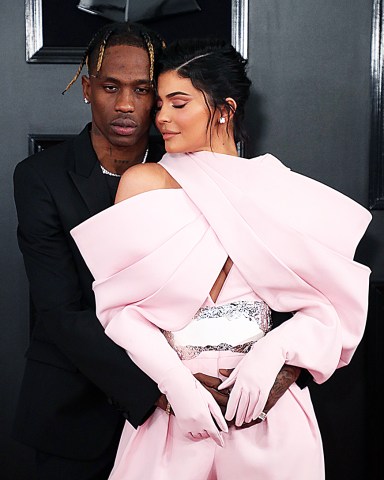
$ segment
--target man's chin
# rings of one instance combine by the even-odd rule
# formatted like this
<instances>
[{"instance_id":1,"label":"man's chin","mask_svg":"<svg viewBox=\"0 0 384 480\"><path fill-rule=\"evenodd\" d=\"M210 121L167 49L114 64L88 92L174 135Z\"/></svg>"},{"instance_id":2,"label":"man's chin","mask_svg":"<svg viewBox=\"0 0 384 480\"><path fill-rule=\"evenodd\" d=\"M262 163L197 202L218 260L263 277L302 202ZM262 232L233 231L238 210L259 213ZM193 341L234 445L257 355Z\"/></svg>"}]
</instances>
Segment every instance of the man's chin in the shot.
<instances>
[{"instance_id":1,"label":"man's chin","mask_svg":"<svg viewBox=\"0 0 384 480\"><path fill-rule=\"evenodd\" d=\"M119 135L114 135L109 137L109 143L114 146L117 147L131 147L138 143L138 139L137 136L131 135L123 135L125 136Z\"/></svg>"}]
</instances>

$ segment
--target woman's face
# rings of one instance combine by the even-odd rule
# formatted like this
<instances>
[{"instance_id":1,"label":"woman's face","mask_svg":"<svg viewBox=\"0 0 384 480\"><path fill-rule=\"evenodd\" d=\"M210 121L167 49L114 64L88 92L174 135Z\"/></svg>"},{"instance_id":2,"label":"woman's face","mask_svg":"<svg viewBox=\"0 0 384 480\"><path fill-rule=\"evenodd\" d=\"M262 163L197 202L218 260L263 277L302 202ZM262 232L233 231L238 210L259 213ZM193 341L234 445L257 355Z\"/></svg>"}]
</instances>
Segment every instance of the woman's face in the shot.
<instances>
[{"instance_id":1,"label":"woman's face","mask_svg":"<svg viewBox=\"0 0 384 480\"><path fill-rule=\"evenodd\" d=\"M167 152L172 153L192 152L206 150L211 151L211 146L210 111L205 100L203 93L194 87L190 79L182 78L174 71L169 71L160 75L158 79L158 95L157 104L156 125L163 137ZM215 126L212 130L213 151L215 136ZM215 125L215 118L212 118L212 125Z\"/></svg>"}]
</instances>

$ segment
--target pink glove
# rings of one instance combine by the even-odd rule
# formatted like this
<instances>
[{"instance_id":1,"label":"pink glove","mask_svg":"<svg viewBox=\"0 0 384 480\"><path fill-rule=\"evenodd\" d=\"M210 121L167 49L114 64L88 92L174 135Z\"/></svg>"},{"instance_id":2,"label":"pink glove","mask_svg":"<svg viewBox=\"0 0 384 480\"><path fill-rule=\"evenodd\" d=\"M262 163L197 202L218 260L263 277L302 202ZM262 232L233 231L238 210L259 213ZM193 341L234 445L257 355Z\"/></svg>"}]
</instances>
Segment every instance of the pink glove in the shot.
<instances>
[{"instance_id":1,"label":"pink glove","mask_svg":"<svg viewBox=\"0 0 384 480\"><path fill-rule=\"evenodd\" d=\"M228 428L220 409L213 397L195 378L190 371L182 362L176 353L171 347L164 336L158 328L141 315L138 308L126 306L120 312L116 313L106 326L105 332L111 339L124 348L135 363L158 384L160 391L165 394L173 409L179 426L184 435L189 438L198 439L210 437L219 445L223 447L223 441L219 429L226 432Z\"/></svg>"},{"instance_id":2,"label":"pink glove","mask_svg":"<svg viewBox=\"0 0 384 480\"><path fill-rule=\"evenodd\" d=\"M293 317L274 329L254 344L251 351L246 354L229 377L219 386L219 390L233 386L228 403L225 419L231 420L236 416L235 424L239 426L245 421L249 422L256 419L264 408L271 389L280 370L285 363L307 369L317 383L321 383L331 376L337 367L340 360L342 337L341 327L337 316L333 308L328 304L323 304L317 313L318 317L325 319L324 323L302 312L297 312Z\"/></svg>"},{"instance_id":3,"label":"pink glove","mask_svg":"<svg viewBox=\"0 0 384 480\"><path fill-rule=\"evenodd\" d=\"M198 439L210 437L220 446L224 446L223 438L219 430L228 432L228 428L224 418L218 405L211 394L198 382L187 368L182 365L175 367L168 371L166 377L161 380L158 385L161 392L165 394L172 407L177 422L183 434L189 438Z\"/></svg>"},{"instance_id":4,"label":"pink glove","mask_svg":"<svg viewBox=\"0 0 384 480\"><path fill-rule=\"evenodd\" d=\"M246 354L231 374L218 388L220 390L233 386L230 394L225 417L229 421L236 417L235 422L236 426L240 426L245 422L249 423L257 418L263 410L267 401L269 393L281 368L285 362L285 355L283 349L278 347L275 343L266 341L267 337L263 337L259 341L255 343L251 351Z\"/></svg>"}]
</instances>

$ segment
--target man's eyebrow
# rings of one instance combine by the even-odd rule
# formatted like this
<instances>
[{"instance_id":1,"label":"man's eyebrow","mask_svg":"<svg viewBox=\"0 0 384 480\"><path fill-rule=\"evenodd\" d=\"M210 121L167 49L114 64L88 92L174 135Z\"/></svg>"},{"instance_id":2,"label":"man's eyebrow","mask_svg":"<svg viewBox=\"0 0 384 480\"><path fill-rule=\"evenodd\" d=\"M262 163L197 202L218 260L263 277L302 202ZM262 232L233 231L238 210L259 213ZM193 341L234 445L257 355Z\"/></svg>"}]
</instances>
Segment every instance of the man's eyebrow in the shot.
<instances>
[{"instance_id":1,"label":"man's eyebrow","mask_svg":"<svg viewBox=\"0 0 384 480\"><path fill-rule=\"evenodd\" d=\"M146 79L138 79L133 81L132 83L137 84L151 84L151 82L149 78L144 78Z\"/></svg>"},{"instance_id":2,"label":"man's eyebrow","mask_svg":"<svg viewBox=\"0 0 384 480\"><path fill-rule=\"evenodd\" d=\"M90 76L97 79L101 81L107 81L117 83L126 83L121 81L123 80L111 76L95 75L91 74ZM142 79L136 79L128 83L136 84L134 85L145 84L150 85L151 83L150 79L149 78L146 78Z\"/></svg>"}]
</instances>

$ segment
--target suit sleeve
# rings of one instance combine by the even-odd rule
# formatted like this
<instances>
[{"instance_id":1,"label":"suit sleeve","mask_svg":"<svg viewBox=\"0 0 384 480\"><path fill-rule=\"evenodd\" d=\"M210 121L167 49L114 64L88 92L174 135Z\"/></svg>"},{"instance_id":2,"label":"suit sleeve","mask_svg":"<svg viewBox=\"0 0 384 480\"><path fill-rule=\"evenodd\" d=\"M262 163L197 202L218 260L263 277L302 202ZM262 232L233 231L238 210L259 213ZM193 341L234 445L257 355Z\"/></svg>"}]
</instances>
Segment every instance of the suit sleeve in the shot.
<instances>
[{"instance_id":1,"label":"suit sleeve","mask_svg":"<svg viewBox=\"0 0 384 480\"><path fill-rule=\"evenodd\" d=\"M41 177L25 161L16 167L14 177L14 191L18 220L18 243L23 256L30 287L31 298L36 310L36 318L37 322L34 334L35 338L52 343L92 382L105 393L135 428L142 423L152 411L154 403L160 395L157 385L137 367L122 349L106 336L93 307L89 306L83 296L76 265L71 248L71 237L64 231L60 216L50 192Z\"/></svg>"}]
</instances>

